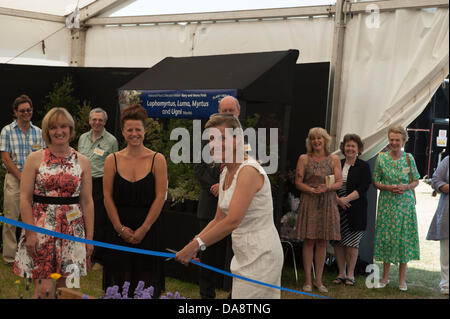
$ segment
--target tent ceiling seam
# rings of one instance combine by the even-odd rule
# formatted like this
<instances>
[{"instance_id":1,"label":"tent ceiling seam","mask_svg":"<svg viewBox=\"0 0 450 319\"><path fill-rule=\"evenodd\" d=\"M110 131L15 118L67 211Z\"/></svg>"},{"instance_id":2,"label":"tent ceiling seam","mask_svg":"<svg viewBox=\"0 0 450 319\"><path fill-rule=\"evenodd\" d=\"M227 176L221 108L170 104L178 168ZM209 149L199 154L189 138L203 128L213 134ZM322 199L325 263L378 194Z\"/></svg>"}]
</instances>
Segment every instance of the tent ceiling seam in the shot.
<instances>
[{"instance_id":1,"label":"tent ceiling seam","mask_svg":"<svg viewBox=\"0 0 450 319\"><path fill-rule=\"evenodd\" d=\"M322 5L320 6L314 6L296 7L272 9L246 10L223 12L216 12L194 13L167 15L154 15L119 17L103 17L91 18L85 21L85 25L107 25L163 23L171 23L204 22L208 21L213 22L226 20L267 19L273 19L277 18L284 19L292 17L304 17L333 16L336 12L336 5ZM344 14L352 14L370 12L370 8L376 6L379 11L393 11L400 9L416 8L417 9L435 7L448 7L449 3L445 0L384 0L382 1L373 1L357 3L349 3L344 10Z\"/></svg>"},{"instance_id":2,"label":"tent ceiling seam","mask_svg":"<svg viewBox=\"0 0 450 319\"><path fill-rule=\"evenodd\" d=\"M333 16L335 13L335 5L309 6L272 9L248 10L244 10L224 12L212 12L188 14L160 15L153 15L129 17L94 17L106 10L116 6L124 2L124 0L98 0L80 9L80 14L81 22L88 26L93 25L147 24L152 23L163 23L165 22L178 23L229 20L236 20L278 18L310 17L323 16ZM352 3L345 10L345 14L351 14L367 12L368 8L375 5L381 11L392 11L398 9L416 8L417 9L435 7L448 7L449 3L445 0L385 0L381 1L373 1ZM69 14L62 16L44 13L0 7L0 15L4 15L56 22L65 23L65 19Z\"/></svg>"}]
</instances>

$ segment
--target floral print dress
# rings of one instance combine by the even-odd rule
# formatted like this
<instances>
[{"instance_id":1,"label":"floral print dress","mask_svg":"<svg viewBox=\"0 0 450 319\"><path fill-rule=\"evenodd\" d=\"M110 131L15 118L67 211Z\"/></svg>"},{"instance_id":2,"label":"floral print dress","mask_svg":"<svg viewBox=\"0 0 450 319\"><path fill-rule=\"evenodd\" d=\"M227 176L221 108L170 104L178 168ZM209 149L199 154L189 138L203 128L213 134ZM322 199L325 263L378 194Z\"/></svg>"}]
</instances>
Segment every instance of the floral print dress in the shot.
<instances>
[{"instance_id":1,"label":"floral print dress","mask_svg":"<svg viewBox=\"0 0 450 319\"><path fill-rule=\"evenodd\" d=\"M395 194L389 191L380 191L378 201L377 216L375 230L375 236L374 259L380 261L387 263L406 263L411 260L419 260L419 242L417 221L414 195L412 190L408 190L401 195ZM410 165L409 165L404 151L399 160L393 160L388 152L378 154L372 181L386 185L392 185L409 184L409 172L411 172L412 179L416 180L420 178L413 156L409 153Z\"/></svg>"},{"instance_id":2,"label":"floral print dress","mask_svg":"<svg viewBox=\"0 0 450 319\"><path fill-rule=\"evenodd\" d=\"M61 239L39 233L36 233L39 243L36 258L31 258L27 252L26 247L25 231L23 230L20 238L13 268L13 272L17 275L24 277L36 279L48 279L51 273L58 273L65 277L76 271L78 276L85 276L87 267L86 252L85 244L68 240ZM65 157L55 157L47 147L44 151L43 160L35 177L34 195L53 197L75 197L80 195L82 170L78 160L78 154L72 147L69 155ZM85 238L85 229L84 220L79 204L46 204L34 202L32 206L33 217L35 226L77 237Z\"/></svg>"},{"instance_id":3,"label":"floral print dress","mask_svg":"<svg viewBox=\"0 0 450 319\"><path fill-rule=\"evenodd\" d=\"M336 197L336 191L316 195L302 192L300 196L300 203L298 209L298 214L296 230L296 237L301 240L308 239L337 240L341 240L340 227L340 217ZM334 175L334 171L332 163L332 157L330 156L320 162L315 161L308 154L308 161L305 170L304 183L312 187L316 187L325 183L326 176L330 175Z\"/></svg>"}]
</instances>

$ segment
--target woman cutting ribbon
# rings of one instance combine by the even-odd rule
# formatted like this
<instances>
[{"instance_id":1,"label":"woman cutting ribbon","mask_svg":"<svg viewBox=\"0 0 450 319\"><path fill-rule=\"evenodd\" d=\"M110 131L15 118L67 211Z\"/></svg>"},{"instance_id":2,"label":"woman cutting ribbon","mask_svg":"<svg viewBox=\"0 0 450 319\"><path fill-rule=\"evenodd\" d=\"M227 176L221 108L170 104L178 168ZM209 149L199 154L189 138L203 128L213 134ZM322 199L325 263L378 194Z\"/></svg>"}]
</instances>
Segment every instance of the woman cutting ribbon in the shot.
<instances>
[{"instance_id":1,"label":"woman cutting ribbon","mask_svg":"<svg viewBox=\"0 0 450 319\"><path fill-rule=\"evenodd\" d=\"M283 262L283 255L280 239L273 221L273 206L270 182L264 170L257 161L248 156L244 152L242 129L240 122L234 115L220 113L211 116L205 127L211 129L210 144L216 160L226 164L220 176L218 205L215 217L201 232L176 255L176 260L186 265L196 255L198 251L202 251L230 234L232 235L232 247L234 254L230 267L231 273L241 276L273 285L279 286L281 282L281 273ZM280 299L280 290L247 282L241 279L233 278L231 298L236 299Z\"/></svg>"}]
</instances>

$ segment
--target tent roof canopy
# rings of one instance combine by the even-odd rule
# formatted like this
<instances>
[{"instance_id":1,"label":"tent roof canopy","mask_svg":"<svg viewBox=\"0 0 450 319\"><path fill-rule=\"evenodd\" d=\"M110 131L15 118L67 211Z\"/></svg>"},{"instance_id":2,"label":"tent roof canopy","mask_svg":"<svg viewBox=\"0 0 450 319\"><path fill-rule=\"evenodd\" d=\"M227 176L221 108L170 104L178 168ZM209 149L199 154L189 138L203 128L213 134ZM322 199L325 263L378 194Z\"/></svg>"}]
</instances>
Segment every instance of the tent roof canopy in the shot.
<instances>
[{"instance_id":1,"label":"tent roof canopy","mask_svg":"<svg viewBox=\"0 0 450 319\"><path fill-rule=\"evenodd\" d=\"M166 58L124 85L120 90L178 90L201 89L237 89L239 98L246 100L259 101L275 101L289 104L292 100L292 88L296 62L299 54L299 50L287 50L270 52L237 54L185 57L176 58L172 57Z\"/></svg>"},{"instance_id":2,"label":"tent roof canopy","mask_svg":"<svg viewBox=\"0 0 450 319\"><path fill-rule=\"evenodd\" d=\"M71 13L78 4L79 8L85 7L91 4L97 0L60 0L56 1L52 0L42 0L38 1L32 0L23 0L19 1L15 0L0 0L0 7L7 9L16 10L24 10L24 11L62 16L64 16Z\"/></svg>"}]
</instances>

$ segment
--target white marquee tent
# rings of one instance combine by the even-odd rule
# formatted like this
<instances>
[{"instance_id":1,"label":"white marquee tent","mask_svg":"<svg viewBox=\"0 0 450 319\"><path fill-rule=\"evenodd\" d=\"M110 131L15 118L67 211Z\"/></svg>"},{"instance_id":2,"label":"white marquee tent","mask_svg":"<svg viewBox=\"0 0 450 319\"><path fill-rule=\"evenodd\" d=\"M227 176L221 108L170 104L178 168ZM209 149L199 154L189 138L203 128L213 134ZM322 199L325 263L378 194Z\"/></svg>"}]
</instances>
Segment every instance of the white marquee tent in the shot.
<instances>
[{"instance_id":1,"label":"white marquee tent","mask_svg":"<svg viewBox=\"0 0 450 319\"><path fill-rule=\"evenodd\" d=\"M100 67L150 67L168 56L179 57L298 49L300 53L298 63L331 61L328 126L334 140L338 141L347 133L353 132L362 136L366 144L365 158L372 158L386 143L386 128L393 124L408 125L421 113L449 71L449 17L448 0L395 0L360 2L341 0L332 5L237 11L192 13L168 15L147 15L128 17L113 16L114 12L134 1L128 0L0 0L0 63Z\"/></svg>"}]
</instances>

